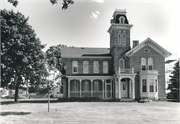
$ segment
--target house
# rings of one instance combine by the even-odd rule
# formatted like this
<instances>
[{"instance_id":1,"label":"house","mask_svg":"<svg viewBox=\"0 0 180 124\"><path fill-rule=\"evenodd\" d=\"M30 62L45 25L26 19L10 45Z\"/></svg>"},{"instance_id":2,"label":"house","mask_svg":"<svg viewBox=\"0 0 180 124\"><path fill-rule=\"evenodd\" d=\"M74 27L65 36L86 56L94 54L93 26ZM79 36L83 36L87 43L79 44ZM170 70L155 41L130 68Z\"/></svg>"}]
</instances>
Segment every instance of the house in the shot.
<instances>
[{"instance_id":1,"label":"house","mask_svg":"<svg viewBox=\"0 0 180 124\"><path fill-rule=\"evenodd\" d=\"M116 9L112 16L110 29L109 27L108 32L110 35L110 48L77 48L79 47L71 48L62 48L62 60L66 68L66 74L62 80L63 86L63 96L68 98L73 97L98 97L104 100L120 100L127 99L131 100L138 99L158 99L162 100L166 99L165 88L165 58L171 55L168 51L163 48L150 38L145 39L144 41L140 43L136 40L133 41L133 46L131 49L130 31L133 26L132 24L129 24L126 14L125 10Z\"/></svg>"}]
</instances>

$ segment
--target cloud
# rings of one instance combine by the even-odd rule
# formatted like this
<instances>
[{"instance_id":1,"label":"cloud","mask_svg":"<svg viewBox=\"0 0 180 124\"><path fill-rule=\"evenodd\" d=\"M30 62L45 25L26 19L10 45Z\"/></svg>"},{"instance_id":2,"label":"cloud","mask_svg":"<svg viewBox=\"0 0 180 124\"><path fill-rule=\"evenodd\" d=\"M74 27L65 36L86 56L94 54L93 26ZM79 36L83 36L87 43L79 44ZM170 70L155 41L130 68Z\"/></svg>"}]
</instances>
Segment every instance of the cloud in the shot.
<instances>
[{"instance_id":1,"label":"cloud","mask_svg":"<svg viewBox=\"0 0 180 124\"><path fill-rule=\"evenodd\" d=\"M90 16L90 18L95 19L97 19L100 14L100 12L98 11L94 11L96 12L92 12Z\"/></svg>"},{"instance_id":2,"label":"cloud","mask_svg":"<svg viewBox=\"0 0 180 124\"><path fill-rule=\"evenodd\" d=\"M104 3L104 0L91 0L92 2L103 3Z\"/></svg>"}]
</instances>

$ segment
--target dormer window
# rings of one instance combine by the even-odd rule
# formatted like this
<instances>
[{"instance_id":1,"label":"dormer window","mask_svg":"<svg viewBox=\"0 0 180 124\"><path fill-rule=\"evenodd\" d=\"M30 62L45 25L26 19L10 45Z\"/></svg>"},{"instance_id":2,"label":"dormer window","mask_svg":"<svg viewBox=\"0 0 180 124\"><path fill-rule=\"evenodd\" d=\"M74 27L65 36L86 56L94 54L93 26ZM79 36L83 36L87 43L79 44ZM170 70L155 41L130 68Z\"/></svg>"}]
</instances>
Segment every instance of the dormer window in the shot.
<instances>
[{"instance_id":1,"label":"dormer window","mask_svg":"<svg viewBox=\"0 0 180 124\"><path fill-rule=\"evenodd\" d=\"M119 21L120 24L124 24L125 22L125 18L122 16L120 16Z\"/></svg>"}]
</instances>

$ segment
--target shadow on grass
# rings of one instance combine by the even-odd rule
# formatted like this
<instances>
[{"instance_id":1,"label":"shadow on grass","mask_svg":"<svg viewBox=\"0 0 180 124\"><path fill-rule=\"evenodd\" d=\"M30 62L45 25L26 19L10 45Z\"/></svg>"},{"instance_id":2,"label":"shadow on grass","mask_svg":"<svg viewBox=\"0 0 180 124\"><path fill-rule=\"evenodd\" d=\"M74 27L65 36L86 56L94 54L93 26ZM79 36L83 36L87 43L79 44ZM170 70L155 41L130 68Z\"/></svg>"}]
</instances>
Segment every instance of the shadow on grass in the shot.
<instances>
[{"instance_id":1,"label":"shadow on grass","mask_svg":"<svg viewBox=\"0 0 180 124\"><path fill-rule=\"evenodd\" d=\"M31 114L31 112L1 112L1 114L0 116L15 115L24 115Z\"/></svg>"},{"instance_id":2,"label":"shadow on grass","mask_svg":"<svg viewBox=\"0 0 180 124\"><path fill-rule=\"evenodd\" d=\"M28 100L19 100L18 102L10 101L1 101L1 105L15 104L20 103L48 103L48 100L39 100L35 99L32 99ZM59 102L58 100L50 100L50 103L54 103Z\"/></svg>"}]
</instances>

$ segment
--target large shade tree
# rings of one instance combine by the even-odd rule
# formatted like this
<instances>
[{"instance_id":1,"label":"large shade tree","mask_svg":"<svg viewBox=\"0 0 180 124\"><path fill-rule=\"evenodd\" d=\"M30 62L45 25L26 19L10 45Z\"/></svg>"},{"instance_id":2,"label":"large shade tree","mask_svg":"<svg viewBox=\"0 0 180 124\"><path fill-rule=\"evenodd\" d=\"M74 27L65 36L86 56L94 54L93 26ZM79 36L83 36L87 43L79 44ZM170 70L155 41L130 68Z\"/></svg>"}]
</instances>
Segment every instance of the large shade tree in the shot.
<instances>
[{"instance_id":1,"label":"large shade tree","mask_svg":"<svg viewBox=\"0 0 180 124\"><path fill-rule=\"evenodd\" d=\"M62 61L61 56L61 52L62 48L67 47L67 45L64 45L60 44L56 46L51 46L46 52L46 58L49 66L53 66L59 70L62 74L65 74L65 68Z\"/></svg>"},{"instance_id":2,"label":"large shade tree","mask_svg":"<svg viewBox=\"0 0 180 124\"><path fill-rule=\"evenodd\" d=\"M75 3L74 2L73 0L62 0L62 9L66 10L67 8L68 10L68 5L71 4ZM16 7L18 4L19 3L18 0L8 0L8 2L12 4L12 5ZM50 0L50 1L53 5L58 3L58 0Z\"/></svg>"},{"instance_id":3,"label":"large shade tree","mask_svg":"<svg viewBox=\"0 0 180 124\"><path fill-rule=\"evenodd\" d=\"M11 10L12 11L5 10L1 10L1 71L2 69L1 78L1 86L8 86L8 83L12 81L13 78L16 85L15 86L15 102L19 101L18 100L18 89L20 85L24 83L24 80L31 80L30 83L38 82L37 79L40 78L40 74L37 73L39 69L43 69L44 54L42 50L42 49L46 46L41 44L40 40L36 36L35 32L32 28L28 23L28 19L24 15L19 12L15 13Z\"/></svg>"}]
</instances>

